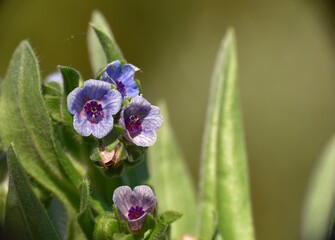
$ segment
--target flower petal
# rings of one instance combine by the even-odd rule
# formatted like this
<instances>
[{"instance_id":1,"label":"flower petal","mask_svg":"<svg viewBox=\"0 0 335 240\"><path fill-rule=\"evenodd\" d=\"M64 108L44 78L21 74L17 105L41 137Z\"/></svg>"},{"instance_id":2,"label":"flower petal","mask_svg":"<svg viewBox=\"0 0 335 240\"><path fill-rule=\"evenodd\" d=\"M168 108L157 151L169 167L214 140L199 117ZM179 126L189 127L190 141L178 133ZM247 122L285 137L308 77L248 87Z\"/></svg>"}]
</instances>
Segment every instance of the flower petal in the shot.
<instances>
[{"instance_id":1,"label":"flower petal","mask_svg":"<svg viewBox=\"0 0 335 240\"><path fill-rule=\"evenodd\" d=\"M117 61L112 62L109 64L108 64L106 69L103 75L103 80L109 82L114 83L113 80L118 80L120 78L121 74L121 62L119 60L115 60Z\"/></svg>"},{"instance_id":2,"label":"flower petal","mask_svg":"<svg viewBox=\"0 0 335 240\"><path fill-rule=\"evenodd\" d=\"M113 119L112 115L113 114L108 111L104 111L104 117L97 123L90 123L90 126L92 133L93 136L100 139L106 136L113 128L114 119Z\"/></svg>"},{"instance_id":3,"label":"flower petal","mask_svg":"<svg viewBox=\"0 0 335 240\"><path fill-rule=\"evenodd\" d=\"M126 82L134 79L134 73L140 69L131 64L126 64L122 66L122 70L121 75L118 79L120 81L124 84L128 83Z\"/></svg>"},{"instance_id":4,"label":"flower petal","mask_svg":"<svg viewBox=\"0 0 335 240\"><path fill-rule=\"evenodd\" d=\"M110 90L104 97L102 103L102 108L107 110L113 115L114 115L120 110L122 103L122 97L120 93L116 90Z\"/></svg>"},{"instance_id":5,"label":"flower petal","mask_svg":"<svg viewBox=\"0 0 335 240\"><path fill-rule=\"evenodd\" d=\"M129 106L127 106L124 110L124 117L126 118L133 114L137 115L142 121L149 113L151 109L151 105L146 99L141 96L137 96L133 98L132 98Z\"/></svg>"},{"instance_id":6,"label":"flower petal","mask_svg":"<svg viewBox=\"0 0 335 240\"><path fill-rule=\"evenodd\" d=\"M147 147L152 146L156 141L157 137L156 132L150 129L142 129L141 133L138 135L134 137L131 137L128 132L129 131L125 131L127 132L126 138L131 142L138 146Z\"/></svg>"},{"instance_id":7,"label":"flower petal","mask_svg":"<svg viewBox=\"0 0 335 240\"><path fill-rule=\"evenodd\" d=\"M132 191L130 187L128 186L121 186L117 188L116 188L113 194L113 201L117 207L121 214L123 218L128 219L127 214L128 216L128 210L132 207L130 201L132 195Z\"/></svg>"},{"instance_id":8,"label":"flower petal","mask_svg":"<svg viewBox=\"0 0 335 240\"><path fill-rule=\"evenodd\" d=\"M148 115L143 119L142 123L142 127L146 129L148 128L149 129L156 130L162 125L163 121L163 117L161 113L159 108L155 106L151 106L151 109Z\"/></svg>"},{"instance_id":9,"label":"flower petal","mask_svg":"<svg viewBox=\"0 0 335 240\"><path fill-rule=\"evenodd\" d=\"M146 213L145 212L142 216L136 219L132 220L128 220L129 226L132 231L139 231L142 227L144 223L146 215L148 214Z\"/></svg>"},{"instance_id":10,"label":"flower petal","mask_svg":"<svg viewBox=\"0 0 335 240\"><path fill-rule=\"evenodd\" d=\"M107 82L98 80L93 80L91 79L84 82L84 96L90 100L99 100L101 101L106 94L107 94L110 89L111 91L111 84Z\"/></svg>"},{"instance_id":11,"label":"flower petal","mask_svg":"<svg viewBox=\"0 0 335 240\"><path fill-rule=\"evenodd\" d=\"M84 99L83 89L78 87L77 87L68 95L67 99L68 111L73 115L80 113L84 105L85 104Z\"/></svg>"},{"instance_id":12,"label":"flower petal","mask_svg":"<svg viewBox=\"0 0 335 240\"><path fill-rule=\"evenodd\" d=\"M89 136L92 132L92 130L90 126L90 122L88 121L86 117L82 116L82 114L75 114L73 120L73 124L76 131L83 136Z\"/></svg>"},{"instance_id":13,"label":"flower petal","mask_svg":"<svg viewBox=\"0 0 335 240\"><path fill-rule=\"evenodd\" d=\"M143 185L139 185L141 186L138 186L133 189L133 193L136 197L136 204L137 206L141 206L145 212L149 212L152 213L154 209L155 203L156 205L157 200L151 188L147 186Z\"/></svg>"},{"instance_id":14,"label":"flower petal","mask_svg":"<svg viewBox=\"0 0 335 240\"><path fill-rule=\"evenodd\" d=\"M134 81L133 81L129 84L125 85L126 87L126 96L132 98L133 98L139 95L139 88L136 82Z\"/></svg>"}]
</instances>

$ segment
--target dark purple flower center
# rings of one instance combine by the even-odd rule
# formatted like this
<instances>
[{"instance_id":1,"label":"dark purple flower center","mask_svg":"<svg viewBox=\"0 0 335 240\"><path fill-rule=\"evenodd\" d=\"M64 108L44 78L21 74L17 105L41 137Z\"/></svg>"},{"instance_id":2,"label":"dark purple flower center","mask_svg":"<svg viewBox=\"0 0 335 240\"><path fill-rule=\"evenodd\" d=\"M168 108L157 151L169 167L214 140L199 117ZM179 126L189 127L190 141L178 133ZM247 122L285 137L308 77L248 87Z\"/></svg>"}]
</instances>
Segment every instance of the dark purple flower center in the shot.
<instances>
[{"instance_id":1,"label":"dark purple flower center","mask_svg":"<svg viewBox=\"0 0 335 240\"><path fill-rule=\"evenodd\" d=\"M129 116L129 117L125 119L125 123L126 127L129 132L131 136L134 136L140 133L142 129L141 123L142 123L140 118L137 115L133 114Z\"/></svg>"},{"instance_id":2,"label":"dark purple flower center","mask_svg":"<svg viewBox=\"0 0 335 240\"><path fill-rule=\"evenodd\" d=\"M123 99L125 97L126 93L125 85L120 81L115 81L117 88L117 89L121 94Z\"/></svg>"},{"instance_id":3,"label":"dark purple flower center","mask_svg":"<svg viewBox=\"0 0 335 240\"><path fill-rule=\"evenodd\" d=\"M135 207L131 207L128 212L128 217L131 221L132 220L136 219L142 216L145 212L144 212L142 207L136 206Z\"/></svg>"},{"instance_id":4,"label":"dark purple flower center","mask_svg":"<svg viewBox=\"0 0 335 240\"><path fill-rule=\"evenodd\" d=\"M87 116L93 121L98 120L99 117L102 117L103 113L103 109L101 105L97 101L93 100L88 102L84 105L84 109Z\"/></svg>"}]
</instances>

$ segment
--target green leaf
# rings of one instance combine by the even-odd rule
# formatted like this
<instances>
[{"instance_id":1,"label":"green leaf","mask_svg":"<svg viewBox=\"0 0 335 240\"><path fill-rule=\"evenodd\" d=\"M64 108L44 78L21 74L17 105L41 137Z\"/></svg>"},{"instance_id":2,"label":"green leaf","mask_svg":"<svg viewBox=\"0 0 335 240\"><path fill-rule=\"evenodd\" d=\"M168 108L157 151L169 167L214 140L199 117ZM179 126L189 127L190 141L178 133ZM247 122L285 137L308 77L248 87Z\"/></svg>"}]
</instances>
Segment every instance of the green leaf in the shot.
<instances>
[{"instance_id":1,"label":"green leaf","mask_svg":"<svg viewBox=\"0 0 335 240\"><path fill-rule=\"evenodd\" d=\"M106 20L103 16L99 11L94 11L92 15L91 22L92 28L90 25L88 32L88 47L91 65L94 74L96 74L110 62L118 59L122 61L123 57L121 51L117 45L111 30Z\"/></svg>"},{"instance_id":2,"label":"green leaf","mask_svg":"<svg viewBox=\"0 0 335 240\"><path fill-rule=\"evenodd\" d=\"M154 187L156 195L158 199L159 205L161 211L172 209L183 213L183 217L178 222L178 224L172 225L171 238L174 239L178 239L180 235L186 233L195 234L196 206L195 194L190 175L186 168L185 163L177 146L170 123L166 105L161 103L159 106L164 117L164 123L159 131L156 143L148 149L148 159L149 171L151 178L151 182Z\"/></svg>"},{"instance_id":3,"label":"green leaf","mask_svg":"<svg viewBox=\"0 0 335 240\"><path fill-rule=\"evenodd\" d=\"M62 98L63 94L63 90L60 84L56 82L46 82L43 87L43 95L47 110L52 119L57 122L63 122L63 117L61 111Z\"/></svg>"},{"instance_id":4,"label":"green leaf","mask_svg":"<svg viewBox=\"0 0 335 240\"><path fill-rule=\"evenodd\" d=\"M148 232L152 232L153 228L154 230L156 226L156 221L152 214L148 213L145 218L145 220L142 227L140 232L139 235L141 236L145 236Z\"/></svg>"},{"instance_id":5,"label":"green leaf","mask_svg":"<svg viewBox=\"0 0 335 240\"><path fill-rule=\"evenodd\" d=\"M66 210L62 204L56 197L52 197L50 204L47 208L48 215L55 228L61 239L66 239L67 233L67 214Z\"/></svg>"},{"instance_id":6,"label":"green leaf","mask_svg":"<svg viewBox=\"0 0 335 240\"><path fill-rule=\"evenodd\" d=\"M164 240L168 239L167 233L168 229L168 224L164 223L161 219L158 219L156 223L156 227L155 228L150 235L149 240ZM178 238L171 237L171 239L180 239L180 237Z\"/></svg>"},{"instance_id":7,"label":"green leaf","mask_svg":"<svg viewBox=\"0 0 335 240\"><path fill-rule=\"evenodd\" d=\"M8 151L7 160L9 172L9 190L7 198L7 202L5 216L5 228L13 238L18 239L60 239L57 234L41 203L31 189L29 181L23 170L13 146L11 145Z\"/></svg>"},{"instance_id":8,"label":"green leaf","mask_svg":"<svg viewBox=\"0 0 335 240\"><path fill-rule=\"evenodd\" d=\"M99 216L96 220L94 227L93 239L95 240L99 240L114 239L113 236L115 233L119 233L120 232L119 225L118 221L115 219L114 215L110 212L105 212L105 213Z\"/></svg>"},{"instance_id":9,"label":"green leaf","mask_svg":"<svg viewBox=\"0 0 335 240\"><path fill-rule=\"evenodd\" d=\"M62 103L61 101L62 101L61 97L55 96L45 95L44 98L46 106L47 109L52 119L56 121L57 122L62 122L63 120L62 113L61 115L60 107Z\"/></svg>"},{"instance_id":10,"label":"green leaf","mask_svg":"<svg viewBox=\"0 0 335 240\"><path fill-rule=\"evenodd\" d=\"M69 178L73 185L78 186L79 186L80 182L82 177L80 173L74 166L66 154L64 153L59 144L57 144L56 147L58 156L58 160L62 168L68 178Z\"/></svg>"},{"instance_id":11,"label":"green leaf","mask_svg":"<svg viewBox=\"0 0 335 240\"><path fill-rule=\"evenodd\" d=\"M22 160L22 164L29 175L31 176L44 187L55 194L63 203L68 208L75 210L79 201L79 194L76 188L69 180L68 175L71 171L70 167L65 166L67 161L62 150L57 144L53 135L53 131L41 93L41 88L39 71L36 57L28 42L23 41L16 50L13 56L6 74L5 78L2 83L0 107L0 134L3 144L8 147L11 142L16 144L16 149ZM62 168L65 167L65 172Z\"/></svg>"},{"instance_id":12,"label":"green leaf","mask_svg":"<svg viewBox=\"0 0 335 240\"><path fill-rule=\"evenodd\" d=\"M65 97L77 87L79 86L80 74L78 71L70 67L60 65L58 68L62 75L63 81L64 90L63 88L64 95Z\"/></svg>"},{"instance_id":13,"label":"green leaf","mask_svg":"<svg viewBox=\"0 0 335 240\"><path fill-rule=\"evenodd\" d=\"M200 237L203 239L211 239L215 235L216 225L223 238L232 240L237 239L254 239L254 235L249 194L247 168L247 164L242 127L239 105L237 79L237 68L235 42L234 32L230 29L223 41L217 58L212 81L208 114L206 122L206 129L204 137L204 142L202 151L200 193L200 199L201 205L199 214L200 226Z\"/></svg>"},{"instance_id":14,"label":"green leaf","mask_svg":"<svg viewBox=\"0 0 335 240\"><path fill-rule=\"evenodd\" d=\"M177 220L181 218L183 214L180 213L175 211L167 211L163 213L158 217L165 223L168 224L170 224Z\"/></svg>"},{"instance_id":15,"label":"green leaf","mask_svg":"<svg viewBox=\"0 0 335 240\"><path fill-rule=\"evenodd\" d=\"M335 180L335 176L334 172L335 166L335 137L334 135L325 148L314 170L310 180L304 204L302 222L302 240L326 239L329 234L335 219L335 190L334 186Z\"/></svg>"},{"instance_id":16,"label":"green leaf","mask_svg":"<svg viewBox=\"0 0 335 240\"><path fill-rule=\"evenodd\" d=\"M115 233L113 236L113 240L133 240L135 239L133 235L131 234Z\"/></svg>"},{"instance_id":17,"label":"green leaf","mask_svg":"<svg viewBox=\"0 0 335 240\"><path fill-rule=\"evenodd\" d=\"M117 60L122 60L123 58L122 54L119 48L116 44L115 40L113 40L104 32L98 28L93 25L92 26L92 27L94 31L97 36L100 43L103 49L108 63Z\"/></svg>"},{"instance_id":18,"label":"green leaf","mask_svg":"<svg viewBox=\"0 0 335 240\"><path fill-rule=\"evenodd\" d=\"M62 104L60 104L61 110L62 118L65 124L72 127L72 118L68 110L67 105L67 97L69 93L77 87L79 86L80 74L79 72L72 68L64 66L58 66L60 72L61 72L63 80L63 91Z\"/></svg>"},{"instance_id":19,"label":"green leaf","mask_svg":"<svg viewBox=\"0 0 335 240\"><path fill-rule=\"evenodd\" d=\"M78 221L81 227L87 238L88 239L92 239L93 233L94 221L94 217L90 207L90 191L89 180L85 177L80 185L80 211L78 217Z\"/></svg>"}]
</instances>

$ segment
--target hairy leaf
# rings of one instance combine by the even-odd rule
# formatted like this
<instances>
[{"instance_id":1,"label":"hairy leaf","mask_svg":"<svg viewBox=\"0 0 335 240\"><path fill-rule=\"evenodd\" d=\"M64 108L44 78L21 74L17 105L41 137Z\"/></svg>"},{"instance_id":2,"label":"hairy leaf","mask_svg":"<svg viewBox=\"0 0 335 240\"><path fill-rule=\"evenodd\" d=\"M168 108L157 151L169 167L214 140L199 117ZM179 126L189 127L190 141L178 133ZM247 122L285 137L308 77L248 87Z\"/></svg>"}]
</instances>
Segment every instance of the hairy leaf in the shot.
<instances>
[{"instance_id":1,"label":"hairy leaf","mask_svg":"<svg viewBox=\"0 0 335 240\"><path fill-rule=\"evenodd\" d=\"M7 156L7 160L9 172L9 188L6 207L5 218L5 226L6 230L10 236L16 239L60 239L55 230L41 203L33 192L28 179L23 170L17 155L12 145L10 145Z\"/></svg>"},{"instance_id":2,"label":"hairy leaf","mask_svg":"<svg viewBox=\"0 0 335 240\"><path fill-rule=\"evenodd\" d=\"M78 221L83 231L88 239L92 239L93 233L94 222L94 218L90 207L90 191L89 180L85 177L80 185L80 195L81 199L80 204L80 211L78 217Z\"/></svg>"},{"instance_id":3,"label":"hairy leaf","mask_svg":"<svg viewBox=\"0 0 335 240\"><path fill-rule=\"evenodd\" d=\"M93 239L96 240L114 239L113 236L115 233L119 233L120 232L119 225L118 221L115 219L114 215L110 212L105 212L105 213L99 216L96 220L94 227Z\"/></svg>"},{"instance_id":4,"label":"hairy leaf","mask_svg":"<svg viewBox=\"0 0 335 240\"><path fill-rule=\"evenodd\" d=\"M0 107L0 136L5 146L9 146L11 142L15 143L16 149L22 160L22 164L27 172L32 177L48 190L56 194L67 208L76 209L79 198L78 192L74 186L69 180L68 175L72 170L65 157L63 152L57 144L54 138L52 128L41 93L40 77L37 60L28 42L23 41L16 50L13 56L2 84ZM70 179L76 181L75 179Z\"/></svg>"}]
</instances>

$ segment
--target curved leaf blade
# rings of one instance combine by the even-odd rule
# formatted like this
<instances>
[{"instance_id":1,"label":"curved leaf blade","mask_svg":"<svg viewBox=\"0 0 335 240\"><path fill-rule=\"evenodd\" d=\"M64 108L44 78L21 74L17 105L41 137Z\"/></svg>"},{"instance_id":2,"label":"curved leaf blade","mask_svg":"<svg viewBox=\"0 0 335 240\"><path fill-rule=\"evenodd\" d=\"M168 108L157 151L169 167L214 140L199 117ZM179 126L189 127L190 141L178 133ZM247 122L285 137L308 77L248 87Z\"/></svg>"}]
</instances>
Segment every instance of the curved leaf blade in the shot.
<instances>
[{"instance_id":1,"label":"curved leaf blade","mask_svg":"<svg viewBox=\"0 0 335 240\"><path fill-rule=\"evenodd\" d=\"M12 145L10 145L8 152L7 159L9 174L9 188L8 192L5 216L5 227L9 234L15 236L16 239L60 239L55 230L41 203L33 192L28 179L24 172L17 155Z\"/></svg>"},{"instance_id":2,"label":"curved leaf blade","mask_svg":"<svg viewBox=\"0 0 335 240\"><path fill-rule=\"evenodd\" d=\"M166 105L161 103L159 106L164 117L164 123L159 131L156 143L148 149L148 159L149 171L151 178L151 182L154 187L158 200L160 211L174 210L183 214L183 217L175 224L171 225L171 239L179 239L182 234L195 234L196 206L196 202L194 189L190 175L187 170L180 152L177 146L170 123Z\"/></svg>"},{"instance_id":3,"label":"curved leaf blade","mask_svg":"<svg viewBox=\"0 0 335 240\"><path fill-rule=\"evenodd\" d=\"M335 177L334 171L335 167L335 137L334 135L327 145L322 154L316 167L313 172L309 185L305 200L303 211L302 226L302 239L306 240L325 239L330 232L331 228L334 223L335 215L335 187L334 189Z\"/></svg>"}]
</instances>

